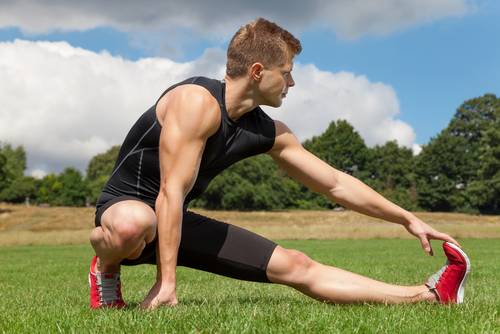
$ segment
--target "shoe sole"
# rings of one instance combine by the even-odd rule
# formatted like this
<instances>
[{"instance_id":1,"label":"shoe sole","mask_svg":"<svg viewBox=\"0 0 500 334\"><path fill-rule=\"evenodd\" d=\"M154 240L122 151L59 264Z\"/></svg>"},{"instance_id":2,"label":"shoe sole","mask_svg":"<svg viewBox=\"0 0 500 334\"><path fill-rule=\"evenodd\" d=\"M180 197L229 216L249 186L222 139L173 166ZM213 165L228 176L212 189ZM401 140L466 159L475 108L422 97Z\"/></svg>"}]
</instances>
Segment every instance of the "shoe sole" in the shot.
<instances>
[{"instance_id":1,"label":"shoe sole","mask_svg":"<svg viewBox=\"0 0 500 334\"><path fill-rule=\"evenodd\" d=\"M457 246L449 242L446 242L447 245L455 250L460 253L465 260L466 264L466 271L460 283L457 295L457 304L463 303L464 297L464 289L470 270L470 261L468 257L464 251Z\"/></svg>"}]
</instances>

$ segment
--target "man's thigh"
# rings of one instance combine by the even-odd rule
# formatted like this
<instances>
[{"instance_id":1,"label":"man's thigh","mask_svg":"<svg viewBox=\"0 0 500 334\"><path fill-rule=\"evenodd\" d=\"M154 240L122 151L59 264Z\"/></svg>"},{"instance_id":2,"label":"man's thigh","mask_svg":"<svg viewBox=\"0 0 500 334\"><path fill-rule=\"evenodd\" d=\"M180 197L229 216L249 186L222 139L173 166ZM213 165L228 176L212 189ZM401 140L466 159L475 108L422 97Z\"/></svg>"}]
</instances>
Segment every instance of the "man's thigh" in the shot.
<instances>
[{"instance_id":1,"label":"man's thigh","mask_svg":"<svg viewBox=\"0 0 500 334\"><path fill-rule=\"evenodd\" d=\"M244 280L262 282L269 282L266 273L268 263L277 244L263 237L239 227L219 221L188 211L184 216L181 242L179 250L178 265L184 266L214 273L225 276Z\"/></svg>"},{"instance_id":2,"label":"man's thigh","mask_svg":"<svg viewBox=\"0 0 500 334\"><path fill-rule=\"evenodd\" d=\"M266 273L267 266L277 244L263 237L239 227L187 211L183 215L182 234L178 256L178 265L188 267L242 280L261 282L269 282ZM139 259L135 260L125 260L121 264L130 265L145 263L156 264L156 245L157 239L152 243L147 245Z\"/></svg>"},{"instance_id":3,"label":"man's thigh","mask_svg":"<svg viewBox=\"0 0 500 334\"><path fill-rule=\"evenodd\" d=\"M127 195L123 195L121 196L110 197L107 201L102 204L98 204L95 215L95 227L104 226L104 228L111 227L112 224L123 221L127 222L134 221L148 222L153 220L156 224L156 217L154 208L152 208L146 203L138 198Z\"/></svg>"},{"instance_id":4,"label":"man's thigh","mask_svg":"<svg viewBox=\"0 0 500 334\"><path fill-rule=\"evenodd\" d=\"M150 243L156 238L156 215L153 209L148 205L139 199L129 196L121 196L112 199L99 207L96 212L96 216L95 223L96 227L101 227L105 234L105 238L112 240L121 238L125 240L131 239L135 239L134 235L137 235L137 238Z\"/></svg>"}]
</instances>

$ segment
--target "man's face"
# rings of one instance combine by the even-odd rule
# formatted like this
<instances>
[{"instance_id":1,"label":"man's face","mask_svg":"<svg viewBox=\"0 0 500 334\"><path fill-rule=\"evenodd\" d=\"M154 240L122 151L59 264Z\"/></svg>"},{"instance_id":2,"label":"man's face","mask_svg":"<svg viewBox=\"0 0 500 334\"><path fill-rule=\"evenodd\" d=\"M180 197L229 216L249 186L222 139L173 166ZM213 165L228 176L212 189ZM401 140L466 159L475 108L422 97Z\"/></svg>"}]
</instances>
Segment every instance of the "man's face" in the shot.
<instances>
[{"instance_id":1,"label":"man's face","mask_svg":"<svg viewBox=\"0 0 500 334\"><path fill-rule=\"evenodd\" d=\"M291 72L293 68L293 62L287 62L285 65L273 67L268 69L264 68L262 71L262 78L259 84L259 89L263 100L261 104L275 107L279 107L282 103L282 99L286 97L289 88L295 85Z\"/></svg>"}]
</instances>

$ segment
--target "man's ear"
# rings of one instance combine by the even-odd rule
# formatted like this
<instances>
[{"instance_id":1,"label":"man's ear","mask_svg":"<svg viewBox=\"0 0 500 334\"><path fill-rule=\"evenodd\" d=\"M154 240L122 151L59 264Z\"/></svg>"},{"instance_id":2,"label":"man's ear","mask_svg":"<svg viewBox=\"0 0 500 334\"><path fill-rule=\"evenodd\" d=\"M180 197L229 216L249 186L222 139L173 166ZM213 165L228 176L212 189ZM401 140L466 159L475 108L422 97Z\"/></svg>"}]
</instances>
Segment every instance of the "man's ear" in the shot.
<instances>
[{"instance_id":1,"label":"man's ear","mask_svg":"<svg viewBox=\"0 0 500 334\"><path fill-rule=\"evenodd\" d=\"M250 76L253 80L258 81L260 81L262 77L262 72L264 68L263 64L258 62L253 64L252 64L250 68Z\"/></svg>"}]
</instances>

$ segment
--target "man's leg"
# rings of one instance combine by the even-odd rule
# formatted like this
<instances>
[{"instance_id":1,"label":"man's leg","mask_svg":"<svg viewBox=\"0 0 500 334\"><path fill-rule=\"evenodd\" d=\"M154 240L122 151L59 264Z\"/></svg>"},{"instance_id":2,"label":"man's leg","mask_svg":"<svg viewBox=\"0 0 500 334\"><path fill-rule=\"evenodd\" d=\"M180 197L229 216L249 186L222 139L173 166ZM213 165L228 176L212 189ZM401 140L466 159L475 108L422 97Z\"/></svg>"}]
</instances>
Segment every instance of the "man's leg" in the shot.
<instances>
[{"instance_id":1,"label":"man's leg","mask_svg":"<svg viewBox=\"0 0 500 334\"><path fill-rule=\"evenodd\" d=\"M424 301L436 301L436 296L425 286L400 286L387 284L336 268L320 264L299 251L286 249L263 237L241 228L190 212L184 215L181 245L179 251L178 264L231 277L251 281L270 282L288 285L313 298L334 303L374 302L385 303L398 303Z\"/></svg>"},{"instance_id":2,"label":"man's leg","mask_svg":"<svg viewBox=\"0 0 500 334\"><path fill-rule=\"evenodd\" d=\"M157 221L155 213L151 207L141 201L131 200L125 200L116 203L107 208L102 215L100 220L101 226L96 227L91 233L90 240L98 258L97 267L98 272L114 273L119 271L121 261L125 259L134 259L139 257L146 244L151 242L155 239Z\"/></svg>"},{"instance_id":3,"label":"man's leg","mask_svg":"<svg viewBox=\"0 0 500 334\"><path fill-rule=\"evenodd\" d=\"M425 285L411 286L401 286L388 284L340 269L322 264L312 260L302 252L287 249L277 246L274 251L269 262L266 273L271 282L288 285L309 296L318 300L336 303L357 303L361 302L384 303L407 303L423 301L437 301L436 296Z\"/></svg>"},{"instance_id":4,"label":"man's leg","mask_svg":"<svg viewBox=\"0 0 500 334\"><path fill-rule=\"evenodd\" d=\"M91 232L90 241L97 255L92 259L89 272L90 298L90 306L94 309L105 307L121 308L126 306L121 294L120 269L120 264L123 260L139 258L146 244L154 240L156 232L156 216L153 210L146 204L130 197L123 196L114 198L102 206L96 213L96 228Z\"/></svg>"}]
</instances>

